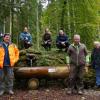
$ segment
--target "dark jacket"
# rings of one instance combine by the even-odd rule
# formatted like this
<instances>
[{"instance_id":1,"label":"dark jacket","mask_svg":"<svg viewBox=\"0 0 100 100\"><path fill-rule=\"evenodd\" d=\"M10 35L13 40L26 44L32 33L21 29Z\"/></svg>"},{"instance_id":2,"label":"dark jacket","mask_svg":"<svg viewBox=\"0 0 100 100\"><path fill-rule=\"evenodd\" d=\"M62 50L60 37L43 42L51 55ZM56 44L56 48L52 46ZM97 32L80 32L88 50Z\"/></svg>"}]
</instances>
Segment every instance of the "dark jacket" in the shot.
<instances>
[{"instance_id":1,"label":"dark jacket","mask_svg":"<svg viewBox=\"0 0 100 100\"><path fill-rule=\"evenodd\" d=\"M52 41L51 36L51 34L47 33L46 32L43 36L43 41L46 41L51 42Z\"/></svg>"},{"instance_id":2,"label":"dark jacket","mask_svg":"<svg viewBox=\"0 0 100 100\"><path fill-rule=\"evenodd\" d=\"M65 35L61 35L59 34L56 39L56 43L67 42L68 42L68 36L64 34Z\"/></svg>"},{"instance_id":3,"label":"dark jacket","mask_svg":"<svg viewBox=\"0 0 100 100\"><path fill-rule=\"evenodd\" d=\"M91 56L91 63L93 68L95 68L96 64L98 66L100 66L100 48L96 49L98 48L94 48L92 51Z\"/></svg>"},{"instance_id":4,"label":"dark jacket","mask_svg":"<svg viewBox=\"0 0 100 100\"><path fill-rule=\"evenodd\" d=\"M76 66L81 65L85 65L86 61L87 50L85 45L81 43L80 42L77 49L76 46L73 45L75 44L71 44L68 49L67 53L68 53L70 59L70 63L76 65Z\"/></svg>"}]
</instances>

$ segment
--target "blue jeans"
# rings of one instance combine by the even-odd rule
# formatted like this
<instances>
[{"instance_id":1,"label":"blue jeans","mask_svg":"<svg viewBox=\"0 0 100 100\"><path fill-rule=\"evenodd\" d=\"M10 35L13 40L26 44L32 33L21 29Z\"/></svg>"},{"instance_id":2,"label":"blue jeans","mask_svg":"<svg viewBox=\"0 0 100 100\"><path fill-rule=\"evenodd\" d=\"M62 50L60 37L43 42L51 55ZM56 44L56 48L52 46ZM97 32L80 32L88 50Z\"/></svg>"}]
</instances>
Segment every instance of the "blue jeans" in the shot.
<instances>
[{"instance_id":1,"label":"blue jeans","mask_svg":"<svg viewBox=\"0 0 100 100\"><path fill-rule=\"evenodd\" d=\"M6 90L4 89L11 90L13 89L13 81L14 77L13 68L6 66L4 66L3 69L0 69L0 90Z\"/></svg>"},{"instance_id":2,"label":"blue jeans","mask_svg":"<svg viewBox=\"0 0 100 100\"><path fill-rule=\"evenodd\" d=\"M95 68L96 78L96 85L99 86L100 86L100 66L97 66L96 64Z\"/></svg>"}]
</instances>

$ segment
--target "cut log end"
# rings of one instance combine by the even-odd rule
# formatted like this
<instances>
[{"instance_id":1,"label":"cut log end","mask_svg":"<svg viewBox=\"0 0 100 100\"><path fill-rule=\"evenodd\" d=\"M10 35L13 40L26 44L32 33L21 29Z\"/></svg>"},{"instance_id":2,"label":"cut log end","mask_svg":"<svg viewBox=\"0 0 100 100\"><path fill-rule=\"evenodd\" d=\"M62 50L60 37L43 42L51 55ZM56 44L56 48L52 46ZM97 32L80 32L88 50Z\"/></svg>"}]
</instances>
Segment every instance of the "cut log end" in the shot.
<instances>
[{"instance_id":1,"label":"cut log end","mask_svg":"<svg viewBox=\"0 0 100 100\"><path fill-rule=\"evenodd\" d=\"M39 84L39 80L35 78L33 78L29 80L28 83L28 88L32 90L34 90L38 88Z\"/></svg>"}]
</instances>

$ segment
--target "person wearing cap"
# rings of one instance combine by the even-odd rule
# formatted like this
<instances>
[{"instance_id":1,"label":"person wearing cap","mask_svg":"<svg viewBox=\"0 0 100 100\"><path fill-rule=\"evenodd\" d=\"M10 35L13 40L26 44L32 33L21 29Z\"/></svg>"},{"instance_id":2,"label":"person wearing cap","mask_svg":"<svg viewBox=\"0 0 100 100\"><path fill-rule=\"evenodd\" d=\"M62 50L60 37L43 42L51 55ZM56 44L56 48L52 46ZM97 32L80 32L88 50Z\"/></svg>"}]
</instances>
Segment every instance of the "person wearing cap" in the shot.
<instances>
[{"instance_id":1,"label":"person wearing cap","mask_svg":"<svg viewBox=\"0 0 100 100\"><path fill-rule=\"evenodd\" d=\"M94 70L95 70L96 78L96 88L100 88L100 42L99 41L95 41L94 43L94 47L91 54L91 65Z\"/></svg>"},{"instance_id":2,"label":"person wearing cap","mask_svg":"<svg viewBox=\"0 0 100 100\"><path fill-rule=\"evenodd\" d=\"M19 37L21 46L20 45L20 49L27 49L32 46L32 37L30 33L29 32L27 27L24 27L24 32L21 32Z\"/></svg>"},{"instance_id":3,"label":"person wearing cap","mask_svg":"<svg viewBox=\"0 0 100 100\"><path fill-rule=\"evenodd\" d=\"M13 89L13 80L14 78L13 67L18 60L19 58L19 51L16 45L11 42L10 34L4 34L3 39L3 40L0 44L0 96L4 94L4 92L7 92L12 95L14 94Z\"/></svg>"}]
</instances>

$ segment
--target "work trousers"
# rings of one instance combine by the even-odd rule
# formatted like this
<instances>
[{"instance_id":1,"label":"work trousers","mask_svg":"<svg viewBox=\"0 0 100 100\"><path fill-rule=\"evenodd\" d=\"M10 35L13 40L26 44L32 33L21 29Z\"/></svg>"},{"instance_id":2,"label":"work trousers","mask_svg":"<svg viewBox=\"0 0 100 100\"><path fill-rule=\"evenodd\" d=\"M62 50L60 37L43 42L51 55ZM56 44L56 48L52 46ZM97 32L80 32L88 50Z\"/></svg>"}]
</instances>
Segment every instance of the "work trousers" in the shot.
<instances>
[{"instance_id":1,"label":"work trousers","mask_svg":"<svg viewBox=\"0 0 100 100\"><path fill-rule=\"evenodd\" d=\"M68 86L71 90L75 89L80 90L82 90L84 86L83 83L83 78L85 70L85 65L81 65L77 66L73 64L71 64L70 67L69 78L69 82Z\"/></svg>"}]
</instances>

